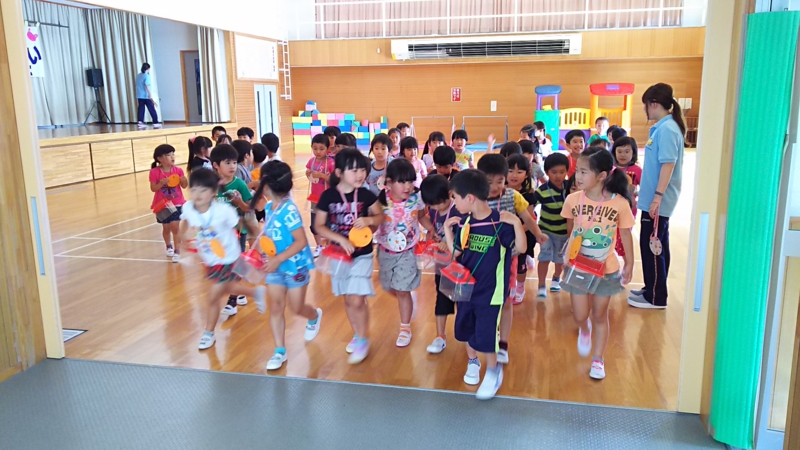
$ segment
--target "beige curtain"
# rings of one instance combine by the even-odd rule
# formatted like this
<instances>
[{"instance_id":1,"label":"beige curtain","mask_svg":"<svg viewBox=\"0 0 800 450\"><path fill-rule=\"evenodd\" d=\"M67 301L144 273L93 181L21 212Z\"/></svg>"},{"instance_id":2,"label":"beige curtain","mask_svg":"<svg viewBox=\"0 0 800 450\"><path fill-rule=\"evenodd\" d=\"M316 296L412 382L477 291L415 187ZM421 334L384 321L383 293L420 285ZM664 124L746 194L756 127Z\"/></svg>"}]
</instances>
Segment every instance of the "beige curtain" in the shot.
<instances>
[{"instance_id":1,"label":"beige curtain","mask_svg":"<svg viewBox=\"0 0 800 450\"><path fill-rule=\"evenodd\" d=\"M588 1L588 24L587 19L587 0L425 0L387 3L383 4L354 4L352 0L316 0L316 20L325 22L357 20L370 22L317 25L317 38L348 38L385 36L391 37L405 36L447 35L449 21L449 35L512 32L563 31L584 29L652 27L661 26L680 26L682 14L680 10L664 12L651 11L605 12L614 9L633 10L637 9L660 8L662 0L592 0ZM668 7L683 7L683 0L663 0L663 6ZM511 17L491 18L479 16L504 14ZM545 13L540 16L516 16L530 13ZM445 19L431 19L439 16Z\"/></svg>"},{"instance_id":2,"label":"beige curtain","mask_svg":"<svg viewBox=\"0 0 800 450\"><path fill-rule=\"evenodd\" d=\"M202 102L201 109L203 122L226 122L230 120L230 114L228 94L228 85L224 39L222 30L203 27L198 27L198 44L200 60L201 98Z\"/></svg>"},{"instance_id":3,"label":"beige curtain","mask_svg":"<svg viewBox=\"0 0 800 450\"><path fill-rule=\"evenodd\" d=\"M137 110L138 104L135 91L135 77L140 71L141 65L146 62L153 64L152 47L150 34L149 19L145 16L114 10L92 9L86 11L89 38L94 66L103 70L105 87L100 89L101 101L113 123L137 123ZM156 77L153 69L151 76L153 98L158 98ZM157 112L161 118L160 108L157 106Z\"/></svg>"},{"instance_id":4,"label":"beige curtain","mask_svg":"<svg viewBox=\"0 0 800 450\"><path fill-rule=\"evenodd\" d=\"M92 67L85 14L82 9L31 0L22 0L24 19L30 22L40 22L39 32L44 52L45 78L32 78L37 126L65 125L82 123L94 100L92 89L86 86L85 77L85 70Z\"/></svg>"}]
</instances>

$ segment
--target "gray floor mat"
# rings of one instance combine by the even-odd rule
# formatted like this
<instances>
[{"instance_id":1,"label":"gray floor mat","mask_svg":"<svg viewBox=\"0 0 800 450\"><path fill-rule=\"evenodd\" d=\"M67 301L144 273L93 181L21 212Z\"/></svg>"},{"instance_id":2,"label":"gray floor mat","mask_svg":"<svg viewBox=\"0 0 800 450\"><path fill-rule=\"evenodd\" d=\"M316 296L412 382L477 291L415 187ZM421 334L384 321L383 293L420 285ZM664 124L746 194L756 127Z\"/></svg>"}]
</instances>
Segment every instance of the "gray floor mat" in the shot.
<instances>
[{"instance_id":1,"label":"gray floor mat","mask_svg":"<svg viewBox=\"0 0 800 450\"><path fill-rule=\"evenodd\" d=\"M508 398L480 402L471 394L370 385L73 360L49 360L0 384L0 449L256 449L487 449L684 449L725 447L705 434L698 416L664 412Z\"/></svg>"}]
</instances>

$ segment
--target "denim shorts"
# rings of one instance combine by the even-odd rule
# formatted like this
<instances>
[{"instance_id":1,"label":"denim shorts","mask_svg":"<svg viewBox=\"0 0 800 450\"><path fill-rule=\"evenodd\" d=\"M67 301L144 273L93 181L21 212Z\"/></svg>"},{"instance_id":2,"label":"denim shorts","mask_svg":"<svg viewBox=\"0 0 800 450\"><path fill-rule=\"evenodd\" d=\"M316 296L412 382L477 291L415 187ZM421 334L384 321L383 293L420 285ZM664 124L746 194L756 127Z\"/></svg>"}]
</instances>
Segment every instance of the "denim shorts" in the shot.
<instances>
[{"instance_id":1,"label":"denim shorts","mask_svg":"<svg viewBox=\"0 0 800 450\"><path fill-rule=\"evenodd\" d=\"M285 287L288 289L296 289L308 285L310 281L310 275L308 269L302 268L298 269L298 273L294 275L290 275L285 273L274 272L266 275L266 285L280 285Z\"/></svg>"},{"instance_id":2,"label":"denim shorts","mask_svg":"<svg viewBox=\"0 0 800 450\"><path fill-rule=\"evenodd\" d=\"M560 236L546 233L548 240L546 243L540 246L540 252L538 258L539 262L552 262L558 264L564 264L564 254L562 251L568 239L568 236Z\"/></svg>"}]
</instances>

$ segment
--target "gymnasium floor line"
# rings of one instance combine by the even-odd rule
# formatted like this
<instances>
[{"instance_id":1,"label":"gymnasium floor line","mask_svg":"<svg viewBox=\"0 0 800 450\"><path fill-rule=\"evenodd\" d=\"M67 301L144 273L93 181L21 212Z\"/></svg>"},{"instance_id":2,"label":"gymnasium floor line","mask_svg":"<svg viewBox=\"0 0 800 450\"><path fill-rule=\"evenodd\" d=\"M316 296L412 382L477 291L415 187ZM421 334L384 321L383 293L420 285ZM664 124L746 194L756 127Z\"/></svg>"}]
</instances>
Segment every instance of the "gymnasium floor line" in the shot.
<instances>
[{"instance_id":1,"label":"gymnasium floor line","mask_svg":"<svg viewBox=\"0 0 800 450\"><path fill-rule=\"evenodd\" d=\"M54 256L62 256L73 251L79 250L102 242L137 231L151 227L159 224L155 223L153 223L131 230L129 230L112 236L109 238L98 238L98 240L78 247L64 251Z\"/></svg>"},{"instance_id":2,"label":"gymnasium floor line","mask_svg":"<svg viewBox=\"0 0 800 450\"><path fill-rule=\"evenodd\" d=\"M699 416L669 412L501 397L483 403L466 393L341 382L230 373L65 359L48 360L0 384L0 432L5 446L20 450L47 448L78 449L135 449L278 448L375 449L439 448L444 449L483 448L597 449L641 448L662 449L719 449L725 447L705 434Z\"/></svg>"}]
</instances>

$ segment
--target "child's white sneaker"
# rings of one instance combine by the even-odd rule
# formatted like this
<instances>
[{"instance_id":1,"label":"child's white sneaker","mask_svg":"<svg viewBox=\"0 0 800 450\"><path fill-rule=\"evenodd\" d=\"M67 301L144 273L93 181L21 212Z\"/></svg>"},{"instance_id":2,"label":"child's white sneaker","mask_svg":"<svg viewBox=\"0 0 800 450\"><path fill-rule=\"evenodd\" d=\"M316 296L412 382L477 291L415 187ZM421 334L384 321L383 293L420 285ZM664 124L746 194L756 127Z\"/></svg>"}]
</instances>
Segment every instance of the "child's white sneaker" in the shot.
<instances>
[{"instance_id":1,"label":"child's white sneaker","mask_svg":"<svg viewBox=\"0 0 800 450\"><path fill-rule=\"evenodd\" d=\"M501 386L503 379L503 369L500 364L493 369L487 369L483 381L477 391L476 398L480 400L487 400L494 397Z\"/></svg>"},{"instance_id":2,"label":"child's white sneaker","mask_svg":"<svg viewBox=\"0 0 800 450\"><path fill-rule=\"evenodd\" d=\"M497 362L501 364L508 364L509 362L509 358L508 351L503 349L500 349L497 353Z\"/></svg>"},{"instance_id":3,"label":"child's white sneaker","mask_svg":"<svg viewBox=\"0 0 800 450\"><path fill-rule=\"evenodd\" d=\"M547 297L547 290L545 286L539 286L537 292L537 298L540 302L541 301L545 300Z\"/></svg>"},{"instance_id":4,"label":"child's white sneaker","mask_svg":"<svg viewBox=\"0 0 800 450\"><path fill-rule=\"evenodd\" d=\"M209 348L214 345L214 344L216 340L215 335L212 333L204 333L200 340L199 347L198 345L199 350L204 350Z\"/></svg>"},{"instance_id":5,"label":"child's white sneaker","mask_svg":"<svg viewBox=\"0 0 800 450\"><path fill-rule=\"evenodd\" d=\"M369 347L369 341L363 338L359 338L353 347L353 351L348 359L348 364L358 364L362 362L368 355Z\"/></svg>"},{"instance_id":6,"label":"child's white sneaker","mask_svg":"<svg viewBox=\"0 0 800 450\"><path fill-rule=\"evenodd\" d=\"M410 344L412 336L410 329L404 328L401 327L398 337L396 341L396 347L406 347Z\"/></svg>"},{"instance_id":7,"label":"child's white sneaker","mask_svg":"<svg viewBox=\"0 0 800 450\"><path fill-rule=\"evenodd\" d=\"M467 370L463 378L464 382L469 385L477 385L480 381L480 362L476 363L470 362L467 367Z\"/></svg>"},{"instance_id":8,"label":"child's white sneaker","mask_svg":"<svg viewBox=\"0 0 800 450\"><path fill-rule=\"evenodd\" d=\"M551 281L550 291L553 292L559 292L561 291L560 280L555 280L555 279Z\"/></svg>"},{"instance_id":9,"label":"child's white sneaker","mask_svg":"<svg viewBox=\"0 0 800 450\"><path fill-rule=\"evenodd\" d=\"M276 370L282 367L283 363L289 358L284 354L276 352L269 360L266 366L266 370Z\"/></svg>"},{"instance_id":10,"label":"child's white sneaker","mask_svg":"<svg viewBox=\"0 0 800 450\"><path fill-rule=\"evenodd\" d=\"M305 331L304 336L305 341L310 341L314 339L319 333L322 315L323 311L319 308L316 308L317 315L316 320L314 324L307 323Z\"/></svg>"},{"instance_id":11,"label":"child's white sneaker","mask_svg":"<svg viewBox=\"0 0 800 450\"><path fill-rule=\"evenodd\" d=\"M174 247L172 245L168 245L166 249L166 256L169 257L173 257L175 253L174 251Z\"/></svg>"},{"instance_id":12,"label":"child's white sneaker","mask_svg":"<svg viewBox=\"0 0 800 450\"><path fill-rule=\"evenodd\" d=\"M438 354L442 352L446 347L446 341L442 337L438 336L433 340L433 342L427 347L427 351L432 354Z\"/></svg>"},{"instance_id":13,"label":"child's white sneaker","mask_svg":"<svg viewBox=\"0 0 800 450\"><path fill-rule=\"evenodd\" d=\"M594 379L601 380L605 378L604 361L599 359L593 359L590 372L590 377Z\"/></svg>"},{"instance_id":14,"label":"child's white sneaker","mask_svg":"<svg viewBox=\"0 0 800 450\"><path fill-rule=\"evenodd\" d=\"M248 304L248 302L247 297L243 295L238 295L236 301L238 306L244 306Z\"/></svg>"},{"instance_id":15,"label":"child's white sneaker","mask_svg":"<svg viewBox=\"0 0 800 450\"><path fill-rule=\"evenodd\" d=\"M356 345L358 341L358 335L354 335L352 339L347 345L345 349L347 354L352 354Z\"/></svg>"},{"instance_id":16,"label":"child's white sneaker","mask_svg":"<svg viewBox=\"0 0 800 450\"><path fill-rule=\"evenodd\" d=\"M238 309L236 306L226 305L221 312L222 315L231 316L235 315L238 313Z\"/></svg>"}]
</instances>

